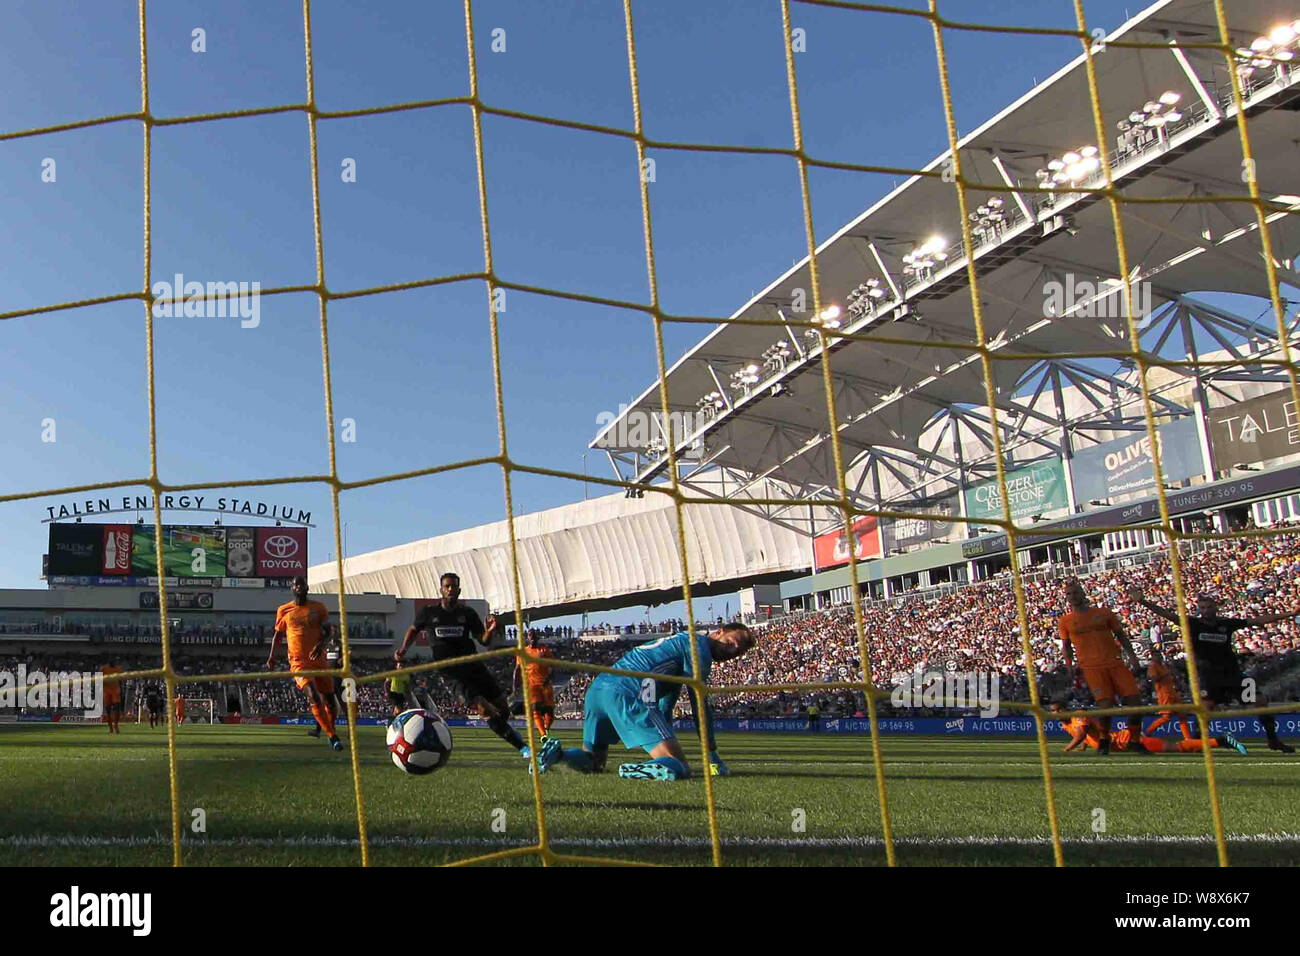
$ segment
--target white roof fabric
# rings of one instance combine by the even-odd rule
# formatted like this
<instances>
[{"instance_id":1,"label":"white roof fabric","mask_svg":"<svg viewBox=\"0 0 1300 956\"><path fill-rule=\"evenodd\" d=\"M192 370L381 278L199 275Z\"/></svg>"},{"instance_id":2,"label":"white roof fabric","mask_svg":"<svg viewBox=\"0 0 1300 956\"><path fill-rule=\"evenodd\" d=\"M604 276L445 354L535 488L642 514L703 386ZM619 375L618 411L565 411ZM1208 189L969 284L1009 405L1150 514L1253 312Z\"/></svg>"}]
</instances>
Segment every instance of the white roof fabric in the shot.
<instances>
[{"instance_id":1,"label":"white roof fabric","mask_svg":"<svg viewBox=\"0 0 1300 956\"><path fill-rule=\"evenodd\" d=\"M523 607L545 607L681 587L674 500L663 494L649 493L640 500L617 494L514 518ZM347 593L375 591L403 598L437 597L442 572L458 573L464 593L508 612L514 608L508 528L504 520L346 559L344 570ZM746 578L810 565L808 538L739 507L723 505L688 505L683 509L691 580L701 582ZM335 590L338 566L333 562L309 568L308 577L312 592Z\"/></svg>"}]
</instances>

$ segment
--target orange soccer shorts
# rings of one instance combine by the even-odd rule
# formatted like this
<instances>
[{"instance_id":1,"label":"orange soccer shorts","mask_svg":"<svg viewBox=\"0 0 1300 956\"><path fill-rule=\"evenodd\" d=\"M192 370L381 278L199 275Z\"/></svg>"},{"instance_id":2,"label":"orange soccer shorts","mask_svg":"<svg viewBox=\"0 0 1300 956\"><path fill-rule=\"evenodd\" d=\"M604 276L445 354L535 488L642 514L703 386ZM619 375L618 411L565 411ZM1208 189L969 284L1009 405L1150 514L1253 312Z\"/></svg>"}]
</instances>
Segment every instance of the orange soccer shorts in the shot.
<instances>
[{"instance_id":1,"label":"orange soccer shorts","mask_svg":"<svg viewBox=\"0 0 1300 956\"><path fill-rule=\"evenodd\" d=\"M333 678L320 676L313 677L309 676L294 676L295 683L298 688L305 691L309 684L314 685L317 691L324 699L328 699L333 693Z\"/></svg>"},{"instance_id":2,"label":"orange soccer shorts","mask_svg":"<svg viewBox=\"0 0 1300 956\"><path fill-rule=\"evenodd\" d=\"M543 684L530 684L529 689L531 700L534 707L541 705L554 707L554 692L553 687L548 683Z\"/></svg>"},{"instance_id":3,"label":"orange soccer shorts","mask_svg":"<svg viewBox=\"0 0 1300 956\"><path fill-rule=\"evenodd\" d=\"M1117 660L1103 665L1082 667L1084 678L1094 697L1098 699L1109 698L1121 699L1125 697L1137 696L1139 692L1135 678L1121 662Z\"/></svg>"}]
</instances>

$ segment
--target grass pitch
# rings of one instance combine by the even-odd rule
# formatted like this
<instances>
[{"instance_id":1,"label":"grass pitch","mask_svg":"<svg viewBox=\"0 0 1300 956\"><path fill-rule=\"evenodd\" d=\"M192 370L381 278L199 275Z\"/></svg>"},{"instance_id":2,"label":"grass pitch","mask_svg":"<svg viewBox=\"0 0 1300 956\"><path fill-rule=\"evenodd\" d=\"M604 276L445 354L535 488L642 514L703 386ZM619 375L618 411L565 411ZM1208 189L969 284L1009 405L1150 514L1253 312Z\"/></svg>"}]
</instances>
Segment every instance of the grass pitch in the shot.
<instances>
[{"instance_id":1,"label":"grass pitch","mask_svg":"<svg viewBox=\"0 0 1300 956\"><path fill-rule=\"evenodd\" d=\"M337 866L360 863L349 753L335 754L300 727L185 725L177 731L183 861L192 866L249 865ZM0 726L0 865L170 865L170 809L165 730L129 725L113 737L101 726L65 727L24 724ZM885 851L869 737L750 734L721 734L718 747L734 774L715 781L724 863L743 865L882 865ZM886 737L883 741L887 790L898 862L903 865L1050 865L1053 859L1036 743L1025 739ZM451 862L537 841L538 823L526 764L487 730L455 729L455 751L448 766L428 777L405 776L390 763L380 727L361 727L358 739L372 864L425 865ZM1063 736L1050 743L1066 865L1215 865L1205 763L1200 755L1060 754ZM657 783L553 771L542 778L548 832L556 852L655 863L708 864L711 860L703 781ZM1300 757L1272 754L1255 740L1250 757L1215 751L1230 862L1240 865L1293 865L1300 847ZM688 759L699 768L698 749L686 734ZM634 755L614 747L610 767ZM578 745L578 731L559 732L568 746ZM535 855L500 862L536 866ZM193 831L201 809L206 832ZM1102 810L1106 830L1093 832Z\"/></svg>"}]
</instances>

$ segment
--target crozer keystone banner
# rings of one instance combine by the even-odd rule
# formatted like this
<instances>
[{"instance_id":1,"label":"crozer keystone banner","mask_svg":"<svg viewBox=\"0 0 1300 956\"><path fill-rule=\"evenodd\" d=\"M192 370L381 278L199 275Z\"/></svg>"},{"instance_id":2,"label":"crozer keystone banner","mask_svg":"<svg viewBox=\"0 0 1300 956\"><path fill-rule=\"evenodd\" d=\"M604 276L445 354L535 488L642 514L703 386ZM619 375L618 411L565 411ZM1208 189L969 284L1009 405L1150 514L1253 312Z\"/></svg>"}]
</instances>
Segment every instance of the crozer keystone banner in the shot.
<instances>
[{"instance_id":1,"label":"crozer keystone banner","mask_svg":"<svg viewBox=\"0 0 1300 956\"><path fill-rule=\"evenodd\" d=\"M1300 452L1300 421L1290 389L1282 389L1254 399L1225 406L1211 411L1208 416L1211 453L1215 468L1220 471L1229 471L1234 465L1264 461Z\"/></svg>"},{"instance_id":2,"label":"crozer keystone banner","mask_svg":"<svg viewBox=\"0 0 1300 956\"><path fill-rule=\"evenodd\" d=\"M1013 520L1066 508L1068 501L1063 469L1058 459L1009 471L1005 473L1007 491ZM1003 518L1003 507L998 484L995 479L981 482L967 489L965 493L968 518L977 521Z\"/></svg>"},{"instance_id":3,"label":"crozer keystone banner","mask_svg":"<svg viewBox=\"0 0 1300 956\"><path fill-rule=\"evenodd\" d=\"M1108 499L1115 496L1151 489L1156 484L1149 438L1145 432L1135 432L1127 437L1076 450L1072 464L1076 500L1083 502ZM1158 427L1157 432L1165 481L1183 480L1201 472L1198 435L1195 420L1190 417Z\"/></svg>"}]
</instances>

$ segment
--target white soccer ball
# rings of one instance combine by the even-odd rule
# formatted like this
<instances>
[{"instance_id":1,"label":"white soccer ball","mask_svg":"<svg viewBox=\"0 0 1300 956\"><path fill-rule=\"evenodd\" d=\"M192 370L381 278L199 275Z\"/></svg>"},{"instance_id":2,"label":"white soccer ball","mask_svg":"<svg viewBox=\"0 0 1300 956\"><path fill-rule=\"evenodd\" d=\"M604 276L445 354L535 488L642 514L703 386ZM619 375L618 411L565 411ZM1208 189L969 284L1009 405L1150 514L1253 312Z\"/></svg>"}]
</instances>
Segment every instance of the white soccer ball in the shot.
<instances>
[{"instance_id":1,"label":"white soccer ball","mask_svg":"<svg viewBox=\"0 0 1300 956\"><path fill-rule=\"evenodd\" d=\"M446 722L434 711L422 709L411 709L401 713L391 721L387 729L387 745L394 764L406 773L421 775L430 773L444 765L449 759L452 749L452 735Z\"/></svg>"}]
</instances>

